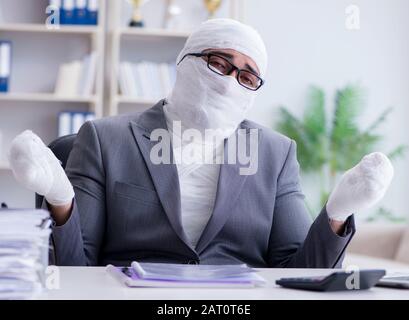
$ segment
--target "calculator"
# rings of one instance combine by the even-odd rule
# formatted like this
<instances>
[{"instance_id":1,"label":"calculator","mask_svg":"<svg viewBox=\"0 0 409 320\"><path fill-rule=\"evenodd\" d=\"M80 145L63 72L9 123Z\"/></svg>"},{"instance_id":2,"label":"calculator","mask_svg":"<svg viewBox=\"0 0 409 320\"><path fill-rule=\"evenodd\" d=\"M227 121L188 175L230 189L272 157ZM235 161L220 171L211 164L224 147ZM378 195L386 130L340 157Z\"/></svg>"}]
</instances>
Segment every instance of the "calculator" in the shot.
<instances>
[{"instance_id":1,"label":"calculator","mask_svg":"<svg viewBox=\"0 0 409 320\"><path fill-rule=\"evenodd\" d=\"M386 276L379 281L377 285L377 286L382 287L398 288L403 289L409 289L409 274L405 274L403 275L390 275Z\"/></svg>"},{"instance_id":2,"label":"calculator","mask_svg":"<svg viewBox=\"0 0 409 320\"><path fill-rule=\"evenodd\" d=\"M381 278L387 273L382 269L372 269L368 270L359 270L351 272L341 271L334 272L326 276L296 277L276 279L276 284L286 288L319 291L332 291L363 290L368 289L376 285Z\"/></svg>"}]
</instances>

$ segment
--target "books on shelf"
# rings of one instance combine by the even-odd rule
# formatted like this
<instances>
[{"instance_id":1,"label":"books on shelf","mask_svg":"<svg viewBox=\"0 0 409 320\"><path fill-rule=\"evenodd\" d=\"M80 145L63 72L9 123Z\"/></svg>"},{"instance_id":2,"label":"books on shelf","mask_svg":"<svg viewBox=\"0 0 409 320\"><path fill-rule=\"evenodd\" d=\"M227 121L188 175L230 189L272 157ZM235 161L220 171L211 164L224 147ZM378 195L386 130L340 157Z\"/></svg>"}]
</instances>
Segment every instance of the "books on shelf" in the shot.
<instances>
[{"instance_id":1,"label":"books on shelf","mask_svg":"<svg viewBox=\"0 0 409 320\"><path fill-rule=\"evenodd\" d=\"M227 288L247 288L264 285L266 283L265 279L258 275L256 270L244 264L238 265L190 265L178 264L156 263L140 263L135 261L131 263L131 267L118 267L111 265L106 266L107 272L124 284L130 287L160 287L164 288L168 287Z\"/></svg>"},{"instance_id":2,"label":"books on shelf","mask_svg":"<svg viewBox=\"0 0 409 320\"><path fill-rule=\"evenodd\" d=\"M9 41L1 41L0 39L0 92L8 92L9 90L9 80L11 72L11 42Z\"/></svg>"},{"instance_id":3,"label":"books on shelf","mask_svg":"<svg viewBox=\"0 0 409 320\"><path fill-rule=\"evenodd\" d=\"M81 61L74 61L70 63L65 63L60 66L57 79L55 90L55 94L58 96L79 96L78 91L81 74Z\"/></svg>"},{"instance_id":4,"label":"books on shelf","mask_svg":"<svg viewBox=\"0 0 409 320\"><path fill-rule=\"evenodd\" d=\"M91 54L86 56L83 61L80 79L79 80L79 86L78 91L80 96L89 96L93 94L94 89L97 70L97 52L92 52Z\"/></svg>"},{"instance_id":5,"label":"books on shelf","mask_svg":"<svg viewBox=\"0 0 409 320\"><path fill-rule=\"evenodd\" d=\"M23 209L0 209L0 299L29 299L41 292L45 283L45 269L48 264L49 237L51 232L50 228L51 222L48 211L43 210Z\"/></svg>"},{"instance_id":6,"label":"books on shelf","mask_svg":"<svg viewBox=\"0 0 409 320\"><path fill-rule=\"evenodd\" d=\"M58 137L59 137L71 134L76 134L84 123L88 121L91 121L95 119L95 114L92 112L86 112L68 111L64 111L59 114L58 119Z\"/></svg>"},{"instance_id":7,"label":"books on shelf","mask_svg":"<svg viewBox=\"0 0 409 320\"><path fill-rule=\"evenodd\" d=\"M120 62L119 73L119 87L122 95L131 98L156 99L160 99L166 97L171 91L176 78L176 67L174 63L157 63L146 61L142 61L138 63L124 62Z\"/></svg>"},{"instance_id":8,"label":"books on shelf","mask_svg":"<svg viewBox=\"0 0 409 320\"><path fill-rule=\"evenodd\" d=\"M97 66L97 52L92 52L91 54L86 56L82 61L78 60L63 64L60 66L54 91L57 96L70 97L79 97L77 96L87 97L92 95L94 91Z\"/></svg>"},{"instance_id":9,"label":"books on shelf","mask_svg":"<svg viewBox=\"0 0 409 320\"><path fill-rule=\"evenodd\" d=\"M97 25L98 23L99 0L50 0L49 5L59 10L60 20L60 24L65 25Z\"/></svg>"}]
</instances>

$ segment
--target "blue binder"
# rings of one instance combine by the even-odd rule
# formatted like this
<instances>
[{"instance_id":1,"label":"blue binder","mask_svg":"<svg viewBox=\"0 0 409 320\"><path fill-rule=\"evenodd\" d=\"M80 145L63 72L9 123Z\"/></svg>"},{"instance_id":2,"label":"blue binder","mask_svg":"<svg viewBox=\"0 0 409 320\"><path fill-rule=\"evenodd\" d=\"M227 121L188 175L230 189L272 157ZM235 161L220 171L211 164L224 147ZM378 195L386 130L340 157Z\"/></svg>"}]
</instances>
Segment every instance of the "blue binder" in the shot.
<instances>
[{"instance_id":1,"label":"blue binder","mask_svg":"<svg viewBox=\"0 0 409 320\"><path fill-rule=\"evenodd\" d=\"M88 24L87 22L88 18L87 13L87 0L75 0L74 17L75 23L79 25L84 25Z\"/></svg>"},{"instance_id":2,"label":"blue binder","mask_svg":"<svg viewBox=\"0 0 409 320\"><path fill-rule=\"evenodd\" d=\"M88 0L87 13L87 24L92 25L98 25L98 18L99 4L99 0Z\"/></svg>"},{"instance_id":3,"label":"blue binder","mask_svg":"<svg viewBox=\"0 0 409 320\"><path fill-rule=\"evenodd\" d=\"M87 121L94 120L95 118L95 113L91 112L71 111L61 111L58 116L58 137L59 137L71 134L76 134L79 130L82 125Z\"/></svg>"},{"instance_id":4,"label":"blue binder","mask_svg":"<svg viewBox=\"0 0 409 320\"><path fill-rule=\"evenodd\" d=\"M8 92L9 90L9 80L11 72L11 42L9 41L0 41L0 92Z\"/></svg>"},{"instance_id":5,"label":"blue binder","mask_svg":"<svg viewBox=\"0 0 409 320\"><path fill-rule=\"evenodd\" d=\"M70 25L75 24L75 11L74 13L75 5L75 0L63 0L63 2L60 19L61 23L61 24L68 25L66 24Z\"/></svg>"}]
</instances>

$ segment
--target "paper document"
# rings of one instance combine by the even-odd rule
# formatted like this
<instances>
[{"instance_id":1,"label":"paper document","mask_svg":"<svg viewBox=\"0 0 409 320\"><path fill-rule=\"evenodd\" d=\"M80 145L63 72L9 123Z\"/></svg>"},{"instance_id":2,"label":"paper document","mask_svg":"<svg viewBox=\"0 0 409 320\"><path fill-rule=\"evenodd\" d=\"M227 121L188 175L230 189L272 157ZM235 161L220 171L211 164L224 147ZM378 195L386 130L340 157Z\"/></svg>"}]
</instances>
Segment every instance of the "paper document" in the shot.
<instances>
[{"instance_id":1,"label":"paper document","mask_svg":"<svg viewBox=\"0 0 409 320\"><path fill-rule=\"evenodd\" d=\"M0 210L0 299L24 299L31 298L41 291L45 273L45 268L48 264L48 255L49 237L51 232L50 227L50 218L48 212L44 210L11 210L7 209L5 210Z\"/></svg>"},{"instance_id":2,"label":"paper document","mask_svg":"<svg viewBox=\"0 0 409 320\"><path fill-rule=\"evenodd\" d=\"M266 282L262 277L258 275L256 270L251 268L244 264L240 265L192 265L176 264L154 263L143 263L133 262L130 267L117 267L110 265L107 266L107 272L111 274L117 279L128 286L133 287L219 287L223 288L230 287L252 287L262 285Z\"/></svg>"}]
</instances>

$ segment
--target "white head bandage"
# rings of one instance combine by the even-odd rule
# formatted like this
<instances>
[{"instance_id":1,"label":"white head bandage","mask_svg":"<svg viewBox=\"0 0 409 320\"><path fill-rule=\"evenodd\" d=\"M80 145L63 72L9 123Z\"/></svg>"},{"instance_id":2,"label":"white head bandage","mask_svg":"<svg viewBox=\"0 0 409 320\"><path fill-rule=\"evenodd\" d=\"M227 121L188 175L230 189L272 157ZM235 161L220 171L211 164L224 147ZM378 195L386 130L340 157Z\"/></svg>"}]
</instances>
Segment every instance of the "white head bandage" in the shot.
<instances>
[{"instance_id":1,"label":"white head bandage","mask_svg":"<svg viewBox=\"0 0 409 320\"><path fill-rule=\"evenodd\" d=\"M168 122L181 121L182 129L193 128L202 131L209 129L215 129L224 131L218 136L226 137L230 136L244 119L248 111L252 106L258 91L252 91L239 84L236 77L220 75L209 69L206 61L200 57L189 55L184 59L185 55L191 53L200 53L207 49L232 49L245 55L252 59L257 66L262 78L267 68L267 55L265 46L259 34L252 28L234 20L228 19L213 19L205 22L189 37L177 60L177 72L175 85L167 100L168 102L164 109Z\"/></svg>"},{"instance_id":2,"label":"white head bandage","mask_svg":"<svg viewBox=\"0 0 409 320\"><path fill-rule=\"evenodd\" d=\"M206 49L214 48L223 49L233 49L246 55L252 59L257 65L259 69L261 77L264 77L267 69L267 52L264 42L258 32L253 28L249 26L232 19L210 19L200 25L200 27L191 34L177 59L178 63L186 53L199 53Z\"/></svg>"}]
</instances>

